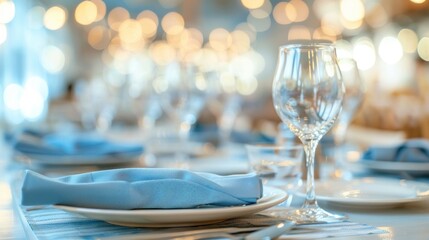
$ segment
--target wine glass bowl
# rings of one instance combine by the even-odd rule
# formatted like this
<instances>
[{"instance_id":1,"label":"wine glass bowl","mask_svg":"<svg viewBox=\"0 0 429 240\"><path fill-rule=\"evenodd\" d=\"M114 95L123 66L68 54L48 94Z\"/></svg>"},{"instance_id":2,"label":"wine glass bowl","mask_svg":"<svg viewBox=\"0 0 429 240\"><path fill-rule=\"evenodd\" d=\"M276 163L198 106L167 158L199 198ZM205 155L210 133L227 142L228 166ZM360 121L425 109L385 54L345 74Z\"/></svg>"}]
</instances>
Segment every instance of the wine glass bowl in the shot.
<instances>
[{"instance_id":1,"label":"wine glass bowl","mask_svg":"<svg viewBox=\"0 0 429 240\"><path fill-rule=\"evenodd\" d=\"M345 145L347 130L363 101L365 93L365 88L364 83L360 75L356 62L351 58L340 58L338 61L345 88L345 91L342 110L336 122L330 132L333 138L333 150L330 158L334 168L330 176L334 178L350 179L352 177L351 173L346 171L343 166L346 158Z\"/></svg>"},{"instance_id":2,"label":"wine glass bowl","mask_svg":"<svg viewBox=\"0 0 429 240\"><path fill-rule=\"evenodd\" d=\"M335 49L332 45L327 43L307 42L287 45L279 47L279 53L278 62L273 83L273 101L275 109L280 118L301 141L303 143L306 156L307 175L306 190L306 199L303 206L287 216L289 219L299 222L317 222L336 221L344 218L343 216L332 214L324 210L319 207L316 200L314 180L314 161L315 151L319 141L328 131L333 125L341 110L344 92L344 88L337 60Z\"/></svg>"},{"instance_id":3,"label":"wine glass bowl","mask_svg":"<svg viewBox=\"0 0 429 240\"><path fill-rule=\"evenodd\" d=\"M273 86L273 100L275 109L280 118L287 124L291 131L297 135L302 141L315 140L319 140L332 127L341 108L343 92L343 87L341 81L341 76L334 56L330 56L330 54L335 54L334 48L327 45L292 45L280 47L279 61ZM299 55L299 59L293 56Z\"/></svg>"}]
</instances>

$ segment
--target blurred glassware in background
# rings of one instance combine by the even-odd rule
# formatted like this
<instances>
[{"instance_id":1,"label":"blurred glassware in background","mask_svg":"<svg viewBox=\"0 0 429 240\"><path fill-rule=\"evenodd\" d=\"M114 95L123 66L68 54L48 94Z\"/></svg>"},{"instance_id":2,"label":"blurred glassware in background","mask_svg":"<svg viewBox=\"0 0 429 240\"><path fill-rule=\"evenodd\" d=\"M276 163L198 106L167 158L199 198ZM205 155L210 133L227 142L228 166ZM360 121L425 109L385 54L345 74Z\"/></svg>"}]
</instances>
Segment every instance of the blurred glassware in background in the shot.
<instances>
[{"instance_id":1,"label":"blurred glassware in background","mask_svg":"<svg viewBox=\"0 0 429 240\"><path fill-rule=\"evenodd\" d=\"M173 61L163 67L159 75L154 81L155 89L159 96L161 106L165 112L171 118L172 123L175 127L180 143L184 145L189 139L189 134L192 126L198 119L199 115L207 100L207 85L203 76L196 66L191 63ZM187 157L186 151L178 151L176 155L176 162L178 166L186 168L188 155Z\"/></svg>"},{"instance_id":2,"label":"blurred glassware in background","mask_svg":"<svg viewBox=\"0 0 429 240\"><path fill-rule=\"evenodd\" d=\"M82 127L88 131L92 131L105 132L110 129L114 118L116 114L119 101L120 91L126 80L126 76L117 72L112 68L107 68L104 72L97 74L89 79L83 79L75 83L74 93L76 102L75 101L76 107L80 115Z\"/></svg>"},{"instance_id":3,"label":"blurred glassware in background","mask_svg":"<svg viewBox=\"0 0 429 240\"><path fill-rule=\"evenodd\" d=\"M242 106L242 96L235 92L230 93L226 92L219 87L220 90L213 96L209 99L208 104L210 111L214 114L218 132L218 143L220 147L230 142L231 133L232 133L236 119L241 110Z\"/></svg>"},{"instance_id":4,"label":"blurred glassware in background","mask_svg":"<svg viewBox=\"0 0 429 240\"><path fill-rule=\"evenodd\" d=\"M364 82L360 75L356 62L350 58L339 58L338 63L342 76L345 88L345 94L344 94L342 110L334 125L322 141L321 147L322 161L320 164L321 178L327 177L349 179L352 177L351 173L346 170L344 166L347 160L347 153L346 138L347 130L363 101L365 93L365 89Z\"/></svg>"},{"instance_id":5,"label":"blurred glassware in background","mask_svg":"<svg viewBox=\"0 0 429 240\"><path fill-rule=\"evenodd\" d=\"M362 103L365 93L364 81L361 77L356 63L353 59L347 58L339 58L338 63L342 76L345 88L345 94L344 96L342 110L339 117L336 122L333 129L336 141L336 142L340 143L344 143L347 129L352 120Z\"/></svg>"},{"instance_id":6,"label":"blurred glassware in background","mask_svg":"<svg viewBox=\"0 0 429 240\"><path fill-rule=\"evenodd\" d=\"M302 185L302 165L304 153L302 145L281 145L259 144L252 145L247 143L246 148L248 157L252 171L256 172L261 178L264 184L280 188L292 193Z\"/></svg>"},{"instance_id":7,"label":"blurred glassware in background","mask_svg":"<svg viewBox=\"0 0 429 240\"><path fill-rule=\"evenodd\" d=\"M242 106L242 96L236 93L229 95L220 96L221 108L222 109L217 116L217 125L218 125L221 144L227 144L230 142L231 134L234 128L235 121L241 110Z\"/></svg>"},{"instance_id":8,"label":"blurred glassware in background","mask_svg":"<svg viewBox=\"0 0 429 240\"><path fill-rule=\"evenodd\" d=\"M142 130L144 135L150 136L150 133L155 126L156 122L162 115L162 109L159 101L159 97L156 93L153 87L153 82L155 78L155 65L152 59L146 54L139 54L132 59L131 64L135 66L130 68L129 78L127 82L127 92L126 96L132 101L132 108L136 118L138 127Z\"/></svg>"}]
</instances>

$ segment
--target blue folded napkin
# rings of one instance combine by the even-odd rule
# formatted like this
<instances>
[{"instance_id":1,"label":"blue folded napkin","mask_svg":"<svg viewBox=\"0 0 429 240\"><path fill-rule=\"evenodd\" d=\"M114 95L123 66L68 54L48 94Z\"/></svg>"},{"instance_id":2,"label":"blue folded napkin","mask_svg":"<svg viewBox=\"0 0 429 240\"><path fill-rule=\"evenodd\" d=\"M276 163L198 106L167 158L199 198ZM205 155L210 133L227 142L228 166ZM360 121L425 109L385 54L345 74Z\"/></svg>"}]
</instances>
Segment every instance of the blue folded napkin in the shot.
<instances>
[{"instance_id":1,"label":"blue folded napkin","mask_svg":"<svg viewBox=\"0 0 429 240\"><path fill-rule=\"evenodd\" d=\"M94 133L75 133L71 132L63 133L47 133L34 130L25 130L12 144L14 150L29 155L33 154L55 156L65 156L63 155L72 156L78 155L93 156L98 156L121 153L140 153L143 151L143 147L139 144L126 144L113 142L101 136Z\"/></svg>"},{"instance_id":2,"label":"blue folded napkin","mask_svg":"<svg viewBox=\"0 0 429 240\"><path fill-rule=\"evenodd\" d=\"M254 174L222 176L208 173L199 173L175 169L159 169L125 168L119 169L99 171L56 178L50 178L32 171L27 170L22 188L22 205L44 205L57 204L81 207L108 209L159 209L194 208L208 205L215 206L227 206L253 204L262 196L262 185L260 179Z\"/></svg>"},{"instance_id":3,"label":"blue folded napkin","mask_svg":"<svg viewBox=\"0 0 429 240\"><path fill-rule=\"evenodd\" d=\"M363 153L362 158L364 160L395 161L402 162L429 162L429 141L424 139L410 139L403 143L391 146L374 146L370 147Z\"/></svg>"}]
</instances>

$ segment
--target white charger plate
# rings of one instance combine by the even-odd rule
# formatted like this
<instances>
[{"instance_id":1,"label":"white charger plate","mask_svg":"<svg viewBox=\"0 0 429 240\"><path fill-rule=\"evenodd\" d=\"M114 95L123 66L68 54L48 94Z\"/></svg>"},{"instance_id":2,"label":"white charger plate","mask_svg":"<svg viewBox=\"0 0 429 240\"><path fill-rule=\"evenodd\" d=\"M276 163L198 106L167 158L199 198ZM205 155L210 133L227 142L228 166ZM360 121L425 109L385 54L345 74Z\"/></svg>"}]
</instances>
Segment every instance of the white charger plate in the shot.
<instances>
[{"instance_id":1,"label":"white charger plate","mask_svg":"<svg viewBox=\"0 0 429 240\"><path fill-rule=\"evenodd\" d=\"M364 178L347 181L341 180L328 180L316 181L316 198L319 202L323 202L332 205L354 208L392 208L402 206L406 204L414 203L426 200L429 200L429 184L412 181L383 178ZM303 189L297 195L305 196Z\"/></svg>"},{"instance_id":2,"label":"white charger plate","mask_svg":"<svg viewBox=\"0 0 429 240\"><path fill-rule=\"evenodd\" d=\"M423 162L425 163L419 162L401 162L389 161L369 160L360 160L358 163L368 169L381 172L398 174L403 173L410 173L408 174L418 175L429 174L429 163Z\"/></svg>"},{"instance_id":3,"label":"white charger plate","mask_svg":"<svg viewBox=\"0 0 429 240\"><path fill-rule=\"evenodd\" d=\"M118 210L102 209L75 207L60 205L55 205L55 207L69 212L79 214L89 218L101 220L117 225L135 227L171 227L190 226L203 225L217 222L258 212L276 205L282 202L287 198L287 194L283 191L279 189L264 186L263 197L258 200L256 204L240 206L206 208L184 209L149 209L127 210Z\"/></svg>"}]
</instances>

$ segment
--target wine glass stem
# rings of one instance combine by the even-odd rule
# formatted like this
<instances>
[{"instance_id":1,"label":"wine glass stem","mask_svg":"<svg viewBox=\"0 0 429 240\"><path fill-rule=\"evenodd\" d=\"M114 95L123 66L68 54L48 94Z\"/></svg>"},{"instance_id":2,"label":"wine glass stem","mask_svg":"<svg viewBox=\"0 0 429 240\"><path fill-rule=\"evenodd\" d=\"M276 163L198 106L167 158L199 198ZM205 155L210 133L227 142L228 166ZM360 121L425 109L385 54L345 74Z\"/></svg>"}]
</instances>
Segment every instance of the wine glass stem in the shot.
<instances>
[{"instance_id":1,"label":"wine glass stem","mask_svg":"<svg viewBox=\"0 0 429 240\"><path fill-rule=\"evenodd\" d=\"M317 207L316 195L315 194L314 173L314 169L315 153L318 142L319 141L313 140L309 140L304 143L304 149L306 156L307 177L306 186L306 199L304 205L306 208L309 207Z\"/></svg>"},{"instance_id":2,"label":"wine glass stem","mask_svg":"<svg viewBox=\"0 0 429 240\"><path fill-rule=\"evenodd\" d=\"M180 121L179 124L178 134L180 145L180 150L177 151L175 155L176 160L176 164L178 168L182 168L185 169L189 168L188 164L189 157L187 151L187 142L189 139L191 124L185 121L181 122Z\"/></svg>"}]
</instances>

